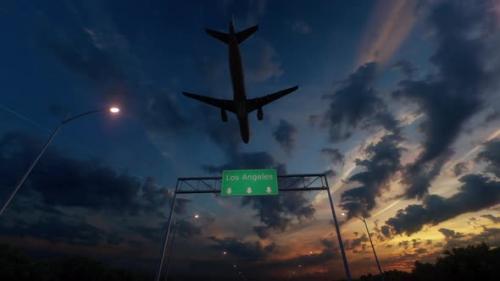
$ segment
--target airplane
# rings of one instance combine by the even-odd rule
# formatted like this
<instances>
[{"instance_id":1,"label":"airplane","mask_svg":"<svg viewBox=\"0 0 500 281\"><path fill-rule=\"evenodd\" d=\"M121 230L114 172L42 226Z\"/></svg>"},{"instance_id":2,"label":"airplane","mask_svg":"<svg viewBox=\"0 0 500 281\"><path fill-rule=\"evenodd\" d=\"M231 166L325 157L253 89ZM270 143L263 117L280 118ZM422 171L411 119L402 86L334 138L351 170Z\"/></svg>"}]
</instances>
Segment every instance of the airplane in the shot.
<instances>
[{"instance_id":1,"label":"airplane","mask_svg":"<svg viewBox=\"0 0 500 281\"><path fill-rule=\"evenodd\" d=\"M298 89L298 86L291 87L274 93L256 98L247 98L245 89L243 67L239 47L239 45L259 29L257 25L236 33L232 20L229 24L229 33L225 33L209 29L206 29L206 33L215 38L228 45L229 61L229 65L233 91L233 100L219 99L187 92L182 92L185 96L216 107L221 110L221 118L223 122L228 122L228 117L226 111L234 113L237 117L239 124L241 137L244 143L248 143L250 138L250 132L248 118L248 114L257 110L257 117L260 122L264 118L262 107L284 96L289 94Z\"/></svg>"}]
</instances>

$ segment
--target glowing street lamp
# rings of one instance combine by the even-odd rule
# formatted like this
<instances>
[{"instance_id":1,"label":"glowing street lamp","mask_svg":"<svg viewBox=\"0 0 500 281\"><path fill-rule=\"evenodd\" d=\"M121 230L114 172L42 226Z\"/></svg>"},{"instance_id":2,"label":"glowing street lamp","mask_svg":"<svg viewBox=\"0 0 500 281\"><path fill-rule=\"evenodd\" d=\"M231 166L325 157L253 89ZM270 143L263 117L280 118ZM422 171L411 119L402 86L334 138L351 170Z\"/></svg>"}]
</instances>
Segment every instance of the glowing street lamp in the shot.
<instances>
[{"instance_id":1,"label":"glowing street lamp","mask_svg":"<svg viewBox=\"0 0 500 281\"><path fill-rule=\"evenodd\" d=\"M96 113L99 113L108 110L112 114L117 114L120 112L120 108L116 106L114 106L107 108L88 111L72 116L70 116L61 121L61 123L57 126L48 139L37 156L33 161L10 195L6 202L5 202L0 210L0 217L10 204L19 190L23 185L38 162L60 129L65 125L73 121L82 117Z\"/></svg>"},{"instance_id":2,"label":"glowing street lamp","mask_svg":"<svg viewBox=\"0 0 500 281\"><path fill-rule=\"evenodd\" d=\"M353 216L355 217L362 221L364 223L369 240L371 245L376 263L379 271L382 277L382 280L384 280L384 273L382 269L375 250L374 245L371 238L371 234L368 227L366 220L364 217L357 216ZM345 212L342 212L341 215L343 216L347 216Z\"/></svg>"},{"instance_id":3,"label":"glowing street lamp","mask_svg":"<svg viewBox=\"0 0 500 281\"><path fill-rule=\"evenodd\" d=\"M118 114L120 112L120 108L116 106L113 106L109 108L109 112L113 114Z\"/></svg>"}]
</instances>

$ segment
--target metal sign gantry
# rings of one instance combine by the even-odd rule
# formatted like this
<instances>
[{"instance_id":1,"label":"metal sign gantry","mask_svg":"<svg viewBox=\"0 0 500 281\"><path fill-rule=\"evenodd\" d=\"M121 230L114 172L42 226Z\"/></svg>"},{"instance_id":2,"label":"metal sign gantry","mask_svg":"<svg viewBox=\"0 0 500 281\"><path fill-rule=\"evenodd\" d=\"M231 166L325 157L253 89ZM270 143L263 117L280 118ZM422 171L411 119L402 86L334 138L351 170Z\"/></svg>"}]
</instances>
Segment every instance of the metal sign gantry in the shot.
<instances>
[{"instance_id":1,"label":"metal sign gantry","mask_svg":"<svg viewBox=\"0 0 500 281\"><path fill-rule=\"evenodd\" d=\"M347 280L352 280L351 275L341 235L333 202L333 198L328 183L326 174L293 174L291 175L278 175L278 182L279 192L321 191L327 191L330 205L343 262L345 272ZM155 280L159 281L163 270L163 266L171 229L171 224L173 217L176 200L178 194L205 194L210 193L217 194L221 194L221 187L222 177L183 177L178 178L170 206L170 211L167 223L167 228L164 239L161 256Z\"/></svg>"}]
</instances>

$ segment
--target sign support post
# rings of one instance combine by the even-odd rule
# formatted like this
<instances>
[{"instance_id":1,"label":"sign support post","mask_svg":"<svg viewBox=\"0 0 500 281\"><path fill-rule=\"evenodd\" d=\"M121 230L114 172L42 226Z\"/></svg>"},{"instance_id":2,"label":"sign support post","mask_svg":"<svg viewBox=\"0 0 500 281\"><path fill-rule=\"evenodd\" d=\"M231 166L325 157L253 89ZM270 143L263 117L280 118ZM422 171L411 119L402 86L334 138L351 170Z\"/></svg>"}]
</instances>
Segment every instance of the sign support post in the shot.
<instances>
[{"instance_id":1,"label":"sign support post","mask_svg":"<svg viewBox=\"0 0 500 281\"><path fill-rule=\"evenodd\" d=\"M326 176L325 175L325 179L328 195L329 201L335 225L338 240L341 253L343 261L344 268L346 275L348 281L352 280L351 274L346 255L340 230L335 211L332 197L330 189L327 180Z\"/></svg>"},{"instance_id":2,"label":"sign support post","mask_svg":"<svg viewBox=\"0 0 500 281\"><path fill-rule=\"evenodd\" d=\"M176 185L172 199L170 211L168 219L166 235L164 240L161 255L160 262L158 266L158 270L155 279L155 281L159 281L160 280L164 262L165 257L165 253L167 248L170 232L172 219L174 212L175 205L176 201L176 198L179 186L179 181L178 179Z\"/></svg>"}]
</instances>

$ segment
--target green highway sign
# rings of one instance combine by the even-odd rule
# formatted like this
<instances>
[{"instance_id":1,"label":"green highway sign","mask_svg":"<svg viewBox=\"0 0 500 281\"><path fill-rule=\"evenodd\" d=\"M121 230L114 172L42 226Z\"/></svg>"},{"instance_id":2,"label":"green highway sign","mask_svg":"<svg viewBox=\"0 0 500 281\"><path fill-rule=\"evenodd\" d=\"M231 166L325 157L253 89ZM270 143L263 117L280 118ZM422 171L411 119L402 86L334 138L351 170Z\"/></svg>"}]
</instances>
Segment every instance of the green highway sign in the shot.
<instances>
[{"instance_id":1,"label":"green highway sign","mask_svg":"<svg viewBox=\"0 0 500 281\"><path fill-rule=\"evenodd\" d=\"M274 195L278 195L278 188L277 173L275 169L258 169L256 170L224 170L222 176L221 195L226 196L251 196Z\"/></svg>"}]
</instances>

